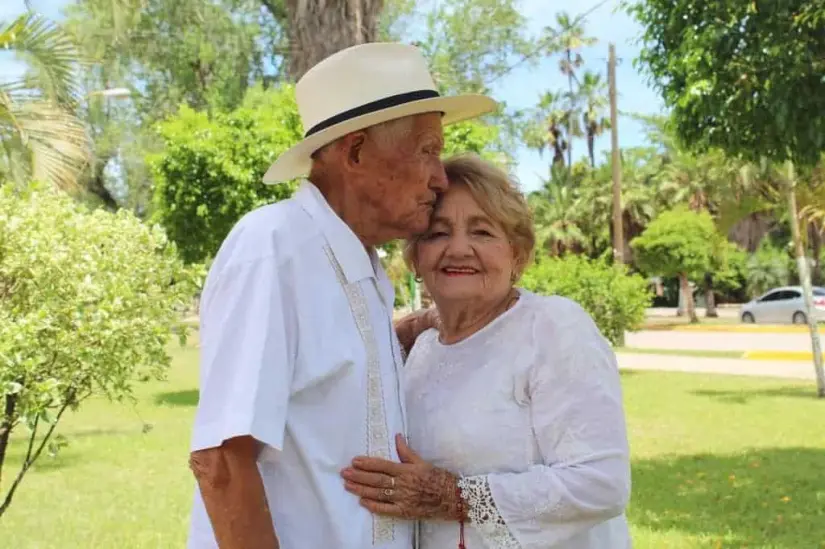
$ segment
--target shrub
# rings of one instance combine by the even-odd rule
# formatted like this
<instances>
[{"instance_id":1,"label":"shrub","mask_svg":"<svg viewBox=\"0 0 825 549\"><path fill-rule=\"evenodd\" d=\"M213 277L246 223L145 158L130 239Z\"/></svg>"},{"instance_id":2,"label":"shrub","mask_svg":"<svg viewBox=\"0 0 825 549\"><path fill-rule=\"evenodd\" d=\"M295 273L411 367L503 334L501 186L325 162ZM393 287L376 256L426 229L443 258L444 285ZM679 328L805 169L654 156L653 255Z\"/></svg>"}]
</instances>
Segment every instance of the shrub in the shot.
<instances>
[{"instance_id":1,"label":"shrub","mask_svg":"<svg viewBox=\"0 0 825 549\"><path fill-rule=\"evenodd\" d=\"M650 306L652 297L646 280L640 276L628 273L624 266L613 266L602 260L593 260L584 256L566 255L561 257L542 257L524 273L521 284L524 288L539 294L564 296L577 302L592 316L605 337L615 345L622 345L625 331L637 329L644 321L646 308Z\"/></svg>"},{"instance_id":2,"label":"shrub","mask_svg":"<svg viewBox=\"0 0 825 549\"><path fill-rule=\"evenodd\" d=\"M161 124L158 130L164 145L163 151L149 159L154 181L154 220L161 224L178 247L184 260L188 262L204 261L214 256L229 231L244 214L260 206L290 197L295 187L295 182L275 185L264 185L262 177L275 158L303 137L291 85L284 85L278 89L265 91L259 88L252 89L241 106L230 113L218 113L213 116L183 106L176 116Z\"/></svg>"},{"instance_id":3,"label":"shrub","mask_svg":"<svg viewBox=\"0 0 825 549\"><path fill-rule=\"evenodd\" d=\"M23 475L45 448L61 446L61 438L52 435L65 410L75 410L89 395L98 394L113 400L130 398L135 380L162 378L169 364L166 345L175 330L183 340L187 331L178 318L195 291L196 279L193 272L185 268L161 228L146 226L125 210L114 214L99 210L90 212L60 192L33 187L19 192L8 186L0 188L0 392L5 406L0 416L0 474L2 470L11 433L21 426L29 430L21 468L0 507L0 516L7 509Z\"/></svg>"},{"instance_id":4,"label":"shrub","mask_svg":"<svg viewBox=\"0 0 825 549\"><path fill-rule=\"evenodd\" d=\"M788 251L775 247L766 239L760 245L756 252L749 257L746 262L745 273L747 289L749 298L759 297L772 288L790 284L791 277L796 271L795 263Z\"/></svg>"}]
</instances>

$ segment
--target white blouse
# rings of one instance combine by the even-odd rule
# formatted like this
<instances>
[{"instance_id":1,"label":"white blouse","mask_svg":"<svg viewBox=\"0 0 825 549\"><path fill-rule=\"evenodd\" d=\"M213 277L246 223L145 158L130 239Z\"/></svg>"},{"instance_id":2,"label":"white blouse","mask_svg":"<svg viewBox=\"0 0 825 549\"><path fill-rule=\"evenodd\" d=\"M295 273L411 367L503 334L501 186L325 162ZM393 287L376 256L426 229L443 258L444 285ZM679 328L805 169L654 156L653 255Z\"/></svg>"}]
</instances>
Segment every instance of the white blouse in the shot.
<instances>
[{"instance_id":1,"label":"white blouse","mask_svg":"<svg viewBox=\"0 0 825 549\"><path fill-rule=\"evenodd\" d=\"M521 290L521 297L513 307L471 337L452 345L441 344L434 329L421 334L411 352L404 372L410 444L425 460L461 476L460 487L469 504L470 523L465 526L466 549L500 548L625 549L632 547L624 512L630 493L629 453L618 369L613 351L587 313L576 303L562 297L545 297ZM458 546L458 525L454 522L426 522L420 525L420 549L452 549Z\"/></svg>"}]
</instances>

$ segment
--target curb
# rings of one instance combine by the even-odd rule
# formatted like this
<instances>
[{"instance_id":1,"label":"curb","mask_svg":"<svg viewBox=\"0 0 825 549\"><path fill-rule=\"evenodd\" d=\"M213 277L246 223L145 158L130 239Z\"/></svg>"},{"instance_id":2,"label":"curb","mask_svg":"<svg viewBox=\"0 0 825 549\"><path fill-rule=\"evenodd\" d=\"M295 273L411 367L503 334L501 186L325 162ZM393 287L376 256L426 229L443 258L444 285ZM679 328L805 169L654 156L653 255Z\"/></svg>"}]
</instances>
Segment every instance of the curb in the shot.
<instances>
[{"instance_id":1,"label":"curb","mask_svg":"<svg viewBox=\"0 0 825 549\"><path fill-rule=\"evenodd\" d=\"M737 333L797 333L806 334L810 332L807 326L779 325L702 325L654 325L642 327L640 331L673 331L696 332ZM825 329L821 328L819 330L820 334L825 334Z\"/></svg>"},{"instance_id":2,"label":"curb","mask_svg":"<svg viewBox=\"0 0 825 549\"><path fill-rule=\"evenodd\" d=\"M812 352L798 351L778 351L766 350L744 351L707 351L706 355L702 355L702 351L690 350L643 348L621 348L616 350L617 354L653 355L664 357L669 356L702 360L745 360L791 362L813 362L813 356ZM825 352L822 357L825 359Z\"/></svg>"},{"instance_id":3,"label":"curb","mask_svg":"<svg viewBox=\"0 0 825 549\"><path fill-rule=\"evenodd\" d=\"M742 357L743 359L754 360L781 361L803 361L812 362L814 357L812 352L798 351L745 351ZM825 358L825 354L823 354L823 358Z\"/></svg>"}]
</instances>

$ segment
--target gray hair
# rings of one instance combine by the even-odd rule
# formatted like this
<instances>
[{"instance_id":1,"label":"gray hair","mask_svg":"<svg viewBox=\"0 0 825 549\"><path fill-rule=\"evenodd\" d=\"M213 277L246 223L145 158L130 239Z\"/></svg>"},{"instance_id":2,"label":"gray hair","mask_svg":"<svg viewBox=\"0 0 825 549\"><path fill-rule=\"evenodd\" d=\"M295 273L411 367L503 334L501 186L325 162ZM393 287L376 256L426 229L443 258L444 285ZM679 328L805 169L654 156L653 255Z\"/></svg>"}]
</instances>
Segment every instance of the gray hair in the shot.
<instances>
[{"instance_id":1,"label":"gray hair","mask_svg":"<svg viewBox=\"0 0 825 549\"><path fill-rule=\"evenodd\" d=\"M367 133L377 142L382 149L393 148L410 135L413 129L414 115L384 122L367 128Z\"/></svg>"},{"instance_id":2,"label":"gray hair","mask_svg":"<svg viewBox=\"0 0 825 549\"><path fill-rule=\"evenodd\" d=\"M414 119L415 115L408 116L383 122L369 127L364 130L370 137L377 141L382 149L394 148L405 138L412 132ZM337 140L320 148L312 154L313 160L320 159L326 150L337 142Z\"/></svg>"}]
</instances>

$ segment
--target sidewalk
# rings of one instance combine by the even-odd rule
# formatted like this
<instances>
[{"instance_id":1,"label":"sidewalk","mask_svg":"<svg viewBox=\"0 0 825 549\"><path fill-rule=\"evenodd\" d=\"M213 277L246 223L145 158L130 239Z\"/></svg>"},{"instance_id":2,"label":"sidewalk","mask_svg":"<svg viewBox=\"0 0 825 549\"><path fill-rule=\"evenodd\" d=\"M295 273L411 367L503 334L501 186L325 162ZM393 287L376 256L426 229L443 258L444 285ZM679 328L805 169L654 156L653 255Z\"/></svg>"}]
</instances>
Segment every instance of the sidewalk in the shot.
<instances>
[{"instance_id":1,"label":"sidewalk","mask_svg":"<svg viewBox=\"0 0 825 549\"><path fill-rule=\"evenodd\" d=\"M813 365L809 362L795 361L770 361L718 358L701 358L667 355L635 354L628 352L616 353L620 369L670 371L698 373L707 373L808 380L815 381Z\"/></svg>"}]
</instances>

